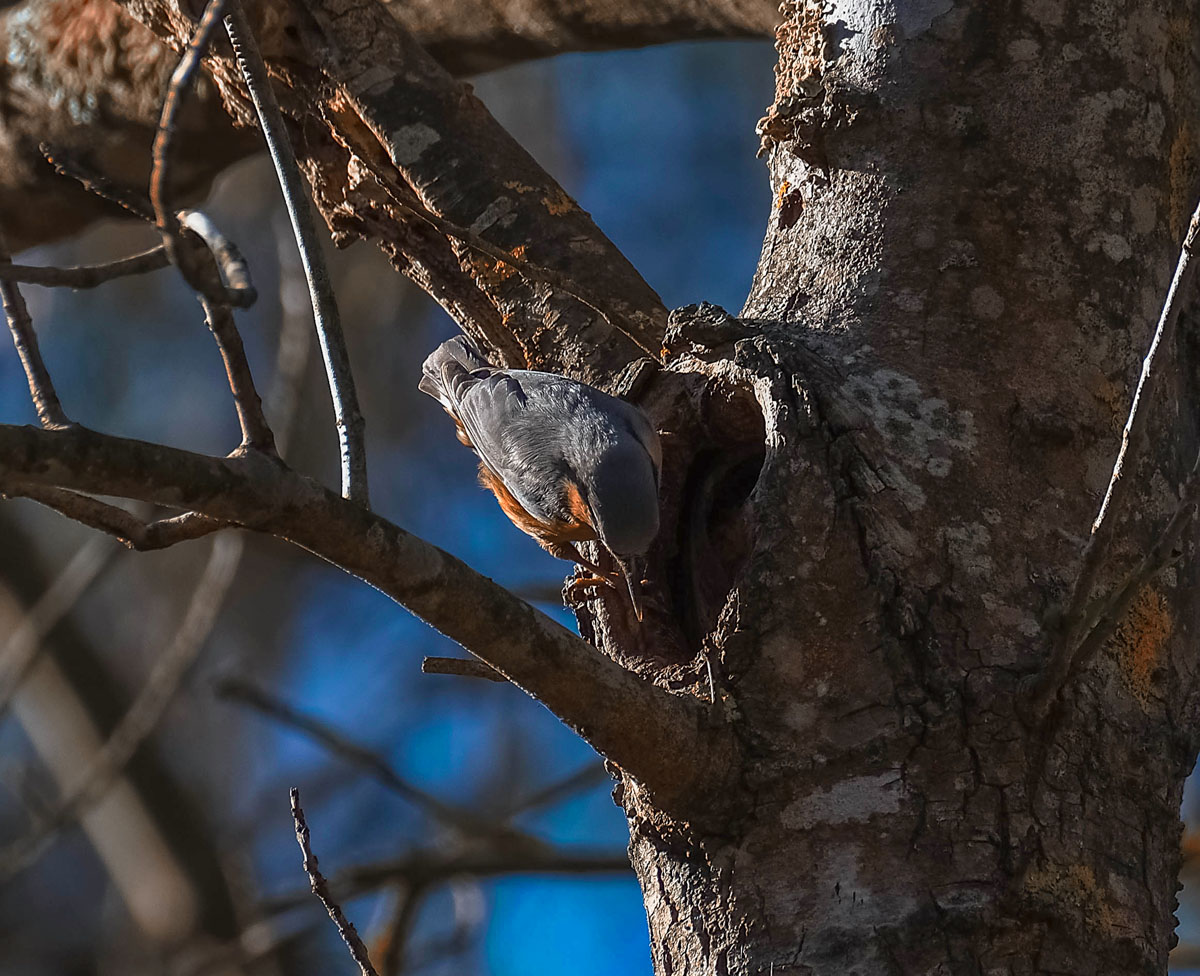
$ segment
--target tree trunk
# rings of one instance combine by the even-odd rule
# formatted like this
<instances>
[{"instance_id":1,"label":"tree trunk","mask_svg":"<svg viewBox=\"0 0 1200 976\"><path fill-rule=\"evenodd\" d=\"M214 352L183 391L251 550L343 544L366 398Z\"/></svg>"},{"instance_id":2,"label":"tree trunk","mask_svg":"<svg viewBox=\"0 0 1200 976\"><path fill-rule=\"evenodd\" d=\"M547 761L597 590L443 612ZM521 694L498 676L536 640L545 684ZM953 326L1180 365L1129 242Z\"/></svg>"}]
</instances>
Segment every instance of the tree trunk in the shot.
<instances>
[{"instance_id":1,"label":"tree trunk","mask_svg":"<svg viewBox=\"0 0 1200 976\"><path fill-rule=\"evenodd\" d=\"M784 3L776 100L760 127L776 198L758 272L739 324L708 308L674 314L670 370L703 372L713 388L752 388L764 418L766 457L747 504L730 470L708 462L715 488L683 500L703 509L687 531L708 535L705 560L675 566L707 578L740 564L732 523L746 519L753 544L722 607L716 628L703 643L717 710L734 721L745 756L732 788L713 795L708 815L681 822L626 776L619 796L630 818L632 859L645 894L657 974L1164 973L1173 936L1182 786L1196 756L1195 569L1191 559L1150 580L1099 655L1052 700L1044 718L1024 711L1031 676L1045 666L1116 451L1128 404L1197 190L1198 13L1184 0L887 3ZM1169 519L1196 450L1195 345L1187 330L1161 355L1146 448L1130 462L1102 591L1128 571Z\"/></svg>"},{"instance_id":2,"label":"tree trunk","mask_svg":"<svg viewBox=\"0 0 1200 976\"><path fill-rule=\"evenodd\" d=\"M755 285L739 320L708 305L666 310L589 218L376 5L312 0L299 31L272 8L257 24L324 216L342 239L371 235L463 325L510 363L557 369L640 400L664 430L663 533L647 564L653 609L640 627L603 593L580 610L580 627L610 661L434 548L262 458L210 458L73 429L36 432L0 426L0 479L168 503L292 540L381 588L548 705L615 764L659 974L1162 974L1172 940L1182 784L1197 752L1198 698L1188 638L1197 624L1193 559L1145 577L1099 653L1074 655L1080 596L1102 598L1161 538L1200 443L1193 406L1199 361L1192 328L1162 350L1147 401L1147 448L1137 440L1100 544L1094 588L1084 548L1112 467L1130 397L1197 190L1200 16L1188 0L1031 0L785 1L776 100L760 126L775 199ZM124 0L134 15L179 46L194 27L168 0ZM229 54L216 50L207 64L230 111L252 118Z\"/></svg>"}]
</instances>

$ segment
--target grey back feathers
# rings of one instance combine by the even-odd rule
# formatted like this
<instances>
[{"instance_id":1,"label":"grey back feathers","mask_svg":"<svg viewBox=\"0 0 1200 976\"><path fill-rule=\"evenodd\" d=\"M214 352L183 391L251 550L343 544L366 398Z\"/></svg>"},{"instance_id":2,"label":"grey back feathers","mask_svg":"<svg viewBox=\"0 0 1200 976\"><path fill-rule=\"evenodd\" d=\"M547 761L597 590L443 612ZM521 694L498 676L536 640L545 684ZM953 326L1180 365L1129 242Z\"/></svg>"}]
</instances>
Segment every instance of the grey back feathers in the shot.
<instances>
[{"instance_id":1,"label":"grey back feathers","mask_svg":"<svg viewBox=\"0 0 1200 976\"><path fill-rule=\"evenodd\" d=\"M447 412L457 419L483 463L498 476L523 508L542 522L571 520L568 485L575 485L587 506L599 538L616 555L644 554L657 533L659 520L658 481L662 464L659 437L641 410L626 402L562 375L526 370L507 370L491 366L468 339L457 337L442 344L425 361L419 388L439 401Z\"/></svg>"}]
</instances>

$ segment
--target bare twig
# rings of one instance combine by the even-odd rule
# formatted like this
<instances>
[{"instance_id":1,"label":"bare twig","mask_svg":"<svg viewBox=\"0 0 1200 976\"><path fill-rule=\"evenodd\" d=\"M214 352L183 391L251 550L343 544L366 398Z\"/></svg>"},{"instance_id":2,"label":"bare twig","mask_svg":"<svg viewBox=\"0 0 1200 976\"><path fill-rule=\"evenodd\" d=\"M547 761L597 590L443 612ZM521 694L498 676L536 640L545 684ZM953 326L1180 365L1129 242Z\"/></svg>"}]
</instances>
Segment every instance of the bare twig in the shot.
<instances>
[{"instance_id":1,"label":"bare twig","mask_svg":"<svg viewBox=\"0 0 1200 976\"><path fill-rule=\"evenodd\" d=\"M506 682L508 679L486 663L474 658L458 658L430 656L423 658L421 666L422 673L429 674L451 675L484 679L495 682Z\"/></svg>"},{"instance_id":2,"label":"bare twig","mask_svg":"<svg viewBox=\"0 0 1200 976\"><path fill-rule=\"evenodd\" d=\"M243 538L231 532L216 539L202 577L197 585L179 629L157 660L139 693L77 783L62 799L55 811L39 828L0 853L0 878L8 878L33 863L48 847L56 834L102 798L138 748L157 726L186 673L207 639L235 575L243 549Z\"/></svg>"},{"instance_id":3,"label":"bare twig","mask_svg":"<svg viewBox=\"0 0 1200 976\"><path fill-rule=\"evenodd\" d=\"M60 403L51 378L41 355L36 334L24 300L16 283L0 276L0 296L14 344L26 375L31 397L40 422L45 427L65 426L71 423ZM0 235L0 268L12 265L4 239Z\"/></svg>"},{"instance_id":4,"label":"bare twig","mask_svg":"<svg viewBox=\"0 0 1200 976\"><path fill-rule=\"evenodd\" d=\"M0 663L6 668L0 678L0 718L4 715L15 693L38 660L39 652L45 645L44 638L78 601L108 565L119 550L107 537L97 536L90 539L74 556L29 610L0 650Z\"/></svg>"},{"instance_id":5,"label":"bare twig","mask_svg":"<svg viewBox=\"0 0 1200 976\"><path fill-rule=\"evenodd\" d=\"M157 520L147 523L126 510L80 493L45 486L17 484L0 487L0 497L21 497L35 501L83 524L112 536L128 547L140 551L160 550L185 541L197 539L233 524L190 512Z\"/></svg>"},{"instance_id":6,"label":"bare twig","mask_svg":"<svg viewBox=\"0 0 1200 976\"><path fill-rule=\"evenodd\" d=\"M266 420L261 401L257 392L231 308L223 301L201 294L200 298L207 324L215 339L224 364L242 435L242 445L273 456L276 452L273 433Z\"/></svg>"},{"instance_id":7,"label":"bare twig","mask_svg":"<svg viewBox=\"0 0 1200 976\"><path fill-rule=\"evenodd\" d=\"M172 262L177 265L190 285L198 292L204 292L204 283L199 280L192 262L180 247L180 220L172 204L171 167L173 145L183 107L190 92L195 74L217 28L227 0L209 0L190 41L172 75L164 101L152 148L152 167L149 190L155 221Z\"/></svg>"},{"instance_id":8,"label":"bare twig","mask_svg":"<svg viewBox=\"0 0 1200 976\"><path fill-rule=\"evenodd\" d=\"M176 213L172 205L171 178L172 150L183 105L190 91L196 71L218 25L227 0L210 0L191 40L173 74L165 99L153 146L153 165L150 181L150 198L156 222L169 257L200 298L207 324L215 338L224 363L241 430L243 447L274 454L274 436L266 422L230 304L250 305L257 296L249 282L243 258L204 215L191 212ZM205 246L192 246L184 232L184 220Z\"/></svg>"},{"instance_id":9,"label":"bare twig","mask_svg":"<svg viewBox=\"0 0 1200 976\"><path fill-rule=\"evenodd\" d=\"M225 24L273 161L297 242L310 292L316 329L323 354L340 442L343 496L369 508L369 499L363 418L359 406L335 297L297 163L270 80L247 18L238 0L231 0Z\"/></svg>"},{"instance_id":10,"label":"bare twig","mask_svg":"<svg viewBox=\"0 0 1200 976\"><path fill-rule=\"evenodd\" d=\"M58 174L74 179L91 193L126 210L131 214L150 223L155 223L155 215L153 206L143 191L137 191L117 183L87 164L75 154L63 148L44 142L39 145L39 149Z\"/></svg>"},{"instance_id":11,"label":"bare twig","mask_svg":"<svg viewBox=\"0 0 1200 976\"><path fill-rule=\"evenodd\" d=\"M165 248L161 243L138 254L104 263L63 268L0 264L0 278L9 281L49 287L66 287L76 289L89 289L119 278L149 273L169 266L170 261Z\"/></svg>"},{"instance_id":12,"label":"bare twig","mask_svg":"<svg viewBox=\"0 0 1200 976\"><path fill-rule=\"evenodd\" d=\"M311 892L319 898L364 976L377 976L365 947L354 926L345 916L340 907L330 894L328 884L318 867L318 861L311 849L309 831L300 802L299 790L293 787L290 791L290 801L297 840L302 852L304 869L310 880Z\"/></svg>"},{"instance_id":13,"label":"bare twig","mask_svg":"<svg viewBox=\"0 0 1200 976\"><path fill-rule=\"evenodd\" d=\"M1138 411L1144 393L1148 396L1154 358L1162 341L1172 336L1195 273L1191 263L1195 242L1200 229L1200 202L1198 202L1182 244L1175 272L1148 351L1144 359L1127 420L1123 431L1121 444L1106 493L1092 528L1094 534L1104 521L1123 471L1124 459L1135 438L1139 444L1146 424L1146 413Z\"/></svg>"},{"instance_id":14,"label":"bare twig","mask_svg":"<svg viewBox=\"0 0 1200 976\"><path fill-rule=\"evenodd\" d=\"M1144 437L1148 411L1140 408L1152 391L1154 357L1165 339L1169 344L1194 279L1193 249L1200 231L1200 205L1198 201L1186 233L1174 273L1151 343L1143 362L1110 480L1082 556L1080 573L1075 582L1048 663L1033 684L1028 704L1034 719L1041 719L1065 682L1090 659L1107 638L1100 624L1110 616L1130 580L1141 572L1152 576L1162 568L1161 546L1168 542L1173 546L1191 514L1197 476L1194 468L1185 486L1182 503L1158 541L1134 571L1106 600L1092 600L1096 585L1109 553L1116 510L1122 502L1121 480L1127 453L1138 450Z\"/></svg>"},{"instance_id":15,"label":"bare twig","mask_svg":"<svg viewBox=\"0 0 1200 976\"><path fill-rule=\"evenodd\" d=\"M194 240L205 243L219 271L220 282L208 275L200 274L199 288L215 301L223 300L236 308L252 307L258 296L250 279L248 266L236 245L223 235L207 215L197 210L181 210L175 216L179 240ZM158 225L154 205L145 192L117 184L77 157L43 144L42 150L57 172L76 180L91 193L115 203L146 222ZM147 271L168 266L174 260L165 243L142 254L124 260L132 263L144 258L148 266L151 254L162 254L154 268L144 267ZM55 274L68 273L89 281L95 273L81 269L56 269ZM60 282L56 280L45 284L61 284L73 287L92 287L92 284L78 284L69 280ZM44 269L24 269L22 273L45 278ZM141 273L128 269L125 274ZM123 262L113 262L113 269Z\"/></svg>"}]
</instances>

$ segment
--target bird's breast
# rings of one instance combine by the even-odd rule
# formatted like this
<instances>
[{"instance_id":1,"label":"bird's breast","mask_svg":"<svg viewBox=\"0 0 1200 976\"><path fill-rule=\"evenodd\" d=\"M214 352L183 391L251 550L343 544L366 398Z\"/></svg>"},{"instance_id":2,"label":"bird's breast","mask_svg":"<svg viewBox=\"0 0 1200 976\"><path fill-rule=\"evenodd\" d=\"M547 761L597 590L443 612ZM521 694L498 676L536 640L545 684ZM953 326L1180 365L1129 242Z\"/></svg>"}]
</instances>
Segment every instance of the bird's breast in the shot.
<instances>
[{"instance_id":1,"label":"bird's breast","mask_svg":"<svg viewBox=\"0 0 1200 976\"><path fill-rule=\"evenodd\" d=\"M485 463L480 463L479 482L495 495L502 509L512 522L525 533L542 542L555 543L596 540L597 534L592 522L590 511L578 488L572 484L566 484L564 510L561 516L536 515L527 510L511 492L501 477L491 470Z\"/></svg>"}]
</instances>

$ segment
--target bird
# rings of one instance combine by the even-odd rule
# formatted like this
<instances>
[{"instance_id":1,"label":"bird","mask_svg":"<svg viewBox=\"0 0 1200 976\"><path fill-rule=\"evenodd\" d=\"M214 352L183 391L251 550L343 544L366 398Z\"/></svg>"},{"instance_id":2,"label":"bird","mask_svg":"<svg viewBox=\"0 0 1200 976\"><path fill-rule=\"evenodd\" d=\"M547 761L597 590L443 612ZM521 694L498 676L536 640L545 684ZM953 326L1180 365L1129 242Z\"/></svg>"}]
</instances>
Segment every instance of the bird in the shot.
<instances>
[{"instance_id":1,"label":"bird","mask_svg":"<svg viewBox=\"0 0 1200 976\"><path fill-rule=\"evenodd\" d=\"M436 399L455 422L458 439L478 455L480 483L494 494L508 519L554 556L574 562L595 574L595 579L578 579L572 587L601 582L617 587L617 577L582 556L574 543L597 540L604 545L621 571L637 621L643 621L641 590L643 559L659 530L659 490L662 462L661 439L641 409L582 382L558 374L524 369L507 369L493 366L470 339L458 335L437 347L425 360L418 389Z\"/></svg>"}]
</instances>

